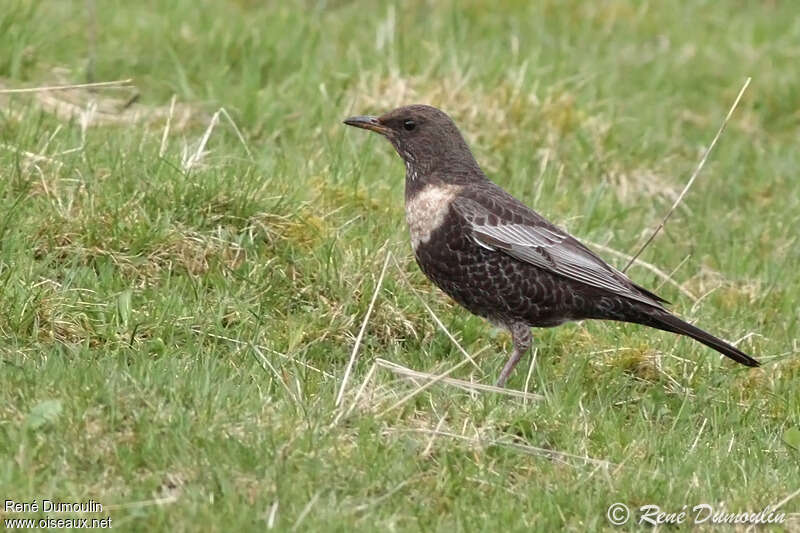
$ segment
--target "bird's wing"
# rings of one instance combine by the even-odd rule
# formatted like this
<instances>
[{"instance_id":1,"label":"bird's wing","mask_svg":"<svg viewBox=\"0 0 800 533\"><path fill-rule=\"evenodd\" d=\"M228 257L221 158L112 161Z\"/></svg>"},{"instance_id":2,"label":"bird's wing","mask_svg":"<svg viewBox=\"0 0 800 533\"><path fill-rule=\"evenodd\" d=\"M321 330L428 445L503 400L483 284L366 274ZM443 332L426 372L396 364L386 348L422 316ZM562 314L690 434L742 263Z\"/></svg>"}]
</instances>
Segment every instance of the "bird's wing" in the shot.
<instances>
[{"instance_id":1,"label":"bird's wing","mask_svg":"<svg viewBox=\"0 0 800 533\"><path fill-rule=\"evenodd\" d=\"M475 242L485 248L501 252L555 274L660 308L665 300L637 286L623 274L609 265L573 237L544 221L510 221L504 220L476 201L465 197L458 197L452 205L469 224Z\"/></svg>"}]
</instances>

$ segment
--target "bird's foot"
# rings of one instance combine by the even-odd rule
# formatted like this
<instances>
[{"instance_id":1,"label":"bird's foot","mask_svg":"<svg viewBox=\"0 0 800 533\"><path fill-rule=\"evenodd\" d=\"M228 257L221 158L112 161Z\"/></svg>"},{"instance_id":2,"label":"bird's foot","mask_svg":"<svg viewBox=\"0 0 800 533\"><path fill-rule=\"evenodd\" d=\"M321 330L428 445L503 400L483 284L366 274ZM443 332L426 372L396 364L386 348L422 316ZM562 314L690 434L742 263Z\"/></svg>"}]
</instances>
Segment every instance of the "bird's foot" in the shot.
<instances>
[{"instance_id":1,"label":"bird's foot","mask_svg":"<svg viewBox=\"0 0 800 533\"><path fill-rule=\"evenodd\" d=\"M514 369L521 359L524 354L528 352L532 342L532 338L529 326L523 323L516 323L509 327L512 336L512 340L514 347L513 353L504 366L496 383L496 386L503 388Z\"/></svg>"},{"instance_id":2,"label":"bird's foot","mask_svg":"<svg viewBox=\"0 0 800 533\"><path fill-rule=\"evenodd\" d=\"M504 366L497 381L495 385L497 387L504 388L507 381L516 366L521 358L522 353L515 349L511 357Z\"/></svg>"}]
</instances>

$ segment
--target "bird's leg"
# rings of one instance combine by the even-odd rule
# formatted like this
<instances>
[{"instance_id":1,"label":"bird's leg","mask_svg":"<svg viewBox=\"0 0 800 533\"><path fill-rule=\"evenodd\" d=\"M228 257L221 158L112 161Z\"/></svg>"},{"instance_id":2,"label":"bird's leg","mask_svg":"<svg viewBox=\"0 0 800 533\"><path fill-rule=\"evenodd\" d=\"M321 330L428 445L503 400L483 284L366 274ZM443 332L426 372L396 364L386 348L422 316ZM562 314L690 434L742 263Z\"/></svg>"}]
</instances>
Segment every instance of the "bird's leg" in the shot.
<instances>
[{"instance_id":1,"label":"bird's leg","mask_svg":"<svg viewBox=\"0 0 800 533\"><path fill-rule=\"evenodd\" d=\"M532 336L528 325L521 323L516 323L509 326L508 328L512 336L513 352L511 356L504 366L496 383L496 387L504 387L510 375L524 354L528 352L532 343Z\"/></svg>"}]
</instances>

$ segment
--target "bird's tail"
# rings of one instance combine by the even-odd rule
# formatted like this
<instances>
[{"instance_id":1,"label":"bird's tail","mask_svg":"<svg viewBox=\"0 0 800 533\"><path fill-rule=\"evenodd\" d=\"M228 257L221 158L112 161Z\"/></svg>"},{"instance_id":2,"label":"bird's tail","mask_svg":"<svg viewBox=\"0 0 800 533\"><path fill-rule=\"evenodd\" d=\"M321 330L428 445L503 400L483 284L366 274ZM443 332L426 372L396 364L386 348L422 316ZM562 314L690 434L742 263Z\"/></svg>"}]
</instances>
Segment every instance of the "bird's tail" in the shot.
<instances>
[{"instance_id":1,"label":"bird's tail","mask_svg":"<svg viewBox=\"0 0 800 533\"><path fill-rule=\"evenodd\" d=\"M642 322L646 325L666 331L690 337L700 342L739 363L746 366L753 367L757 367L761 365L758 361L737 348L701 329L686 322L677 317L666 312L656 315L650 315L650 320Z\"/></svg>"}]
</instances>

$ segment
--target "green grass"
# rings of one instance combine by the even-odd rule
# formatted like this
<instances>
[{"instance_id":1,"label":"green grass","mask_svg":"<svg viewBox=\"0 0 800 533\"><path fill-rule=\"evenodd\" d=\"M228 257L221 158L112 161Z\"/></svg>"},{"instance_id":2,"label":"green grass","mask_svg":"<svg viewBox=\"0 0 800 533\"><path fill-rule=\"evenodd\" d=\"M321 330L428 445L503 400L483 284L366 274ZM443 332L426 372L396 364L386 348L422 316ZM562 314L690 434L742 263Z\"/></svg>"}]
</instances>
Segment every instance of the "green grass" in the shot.
<instances>
[{"instance_id":1,"label":"green grass","mask_svg":"<svg viewBox=\"0 0 800 533\"><path fill-rule=\"evenodd\" d=\"M610 529L605 512L610 504L657 505L668 512L705 502L732 511L754 511L776 504L798 488L800 407L798 348L800 311L798 155L800 27L793 2L502 2L489 12L480 3L224 2L97 2L96 81L133 77L140 97L126 112L141 111L141 120L95 121L83 130L80 116L55 111L43 95L0 95L0 496L5 500L100 501L116 530L307 530L578 531ZM673 203L747 75L754 80L702 174L663 232L642 256L700 299L696 304L668 282L658 289L681 315L740 345L766 363L761 370L739 369L696 342L634 326L589 321L535 332L538 353L528 390L546 396L539 403L436 385L389 412L385 411L415 386L382 368L366 379L376 356L423 372L443 372L463 357L428 315L413 286L480 365L456 370L459 379L493 383L511 345L507 336L452 304L426 281L413 262L402 214L403 166L386 142L340 124L349 114L382 112L402 103L425 102L447 109L462 129L491 178L581 238L632 254ZM6 88L86 81L88 25L84 1L12 2L0 14L0 80ZM389 248L408 278L389 265L344 398L351 414L336 420L335 396ZM234 118L252 157L223 116L210 135L205 156L189 170L183 164L221 106ZM120 104L131 94L105 90L50 96ZM638 283L654 289L665 281L638 265L629 272ZM177 105L162 156L162 138L172 95ZM526 387L527 362L508 383L514 390ZM800 496L781 508L797 514ZM0 512L1 518L43 516Z\"/></svg>"}]
</instances>

